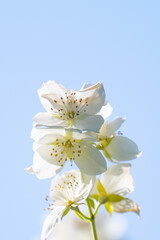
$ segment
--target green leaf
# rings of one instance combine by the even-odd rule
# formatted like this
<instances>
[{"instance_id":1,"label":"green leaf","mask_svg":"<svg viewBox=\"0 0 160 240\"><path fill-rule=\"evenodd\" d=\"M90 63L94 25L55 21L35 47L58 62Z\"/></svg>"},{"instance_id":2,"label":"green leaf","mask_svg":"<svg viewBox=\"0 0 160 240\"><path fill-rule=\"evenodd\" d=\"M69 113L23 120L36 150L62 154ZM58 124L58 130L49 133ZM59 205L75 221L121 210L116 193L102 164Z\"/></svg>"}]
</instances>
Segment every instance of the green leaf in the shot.
<instances>
[{"instance_id":1,"label":"green leaf","mask_svg":"<svg viewBox=\"0 0 160 240\"><path fill-rule=\"evenodd\" d=\"M64 216L66 216L68 213L71 207L67 207L64 211L62 216L61 219L62 220Z\"/></svg>"},{"instance_id":2,"label":"green leaf","mask_svg":"<svg viewBox=\"0 0 160 240\"><path fill-rule=\"evenodd\" d=\"M92 197L93 198L98 201L99 197L99 195L97 194L93 194Z\"/></svg>"},{"instance_id":3,"label":"green leaf","mask_svg":"<svg viewBox=\"0 0 160 240\"><path fill-rule=\"evenodd\" d=\"M106 209L109 213L111 216L113 211L112 208L111 203L109 202L105 203L104 205Z\"/></svg>"},{"instance_id":4,"label":"green leaf","mask_svg":"<svg viewBox=\"0 0 160 240\"><path fill-rule=\"evenodd\" d=\"M105 189L101 183L100 180L98 180L97 189L100 194L101 195L102 195L106 196L107 194Z\"/></svg>"},{"instance_id":5,"label":"green leaf","mask_svg":"<svg viewBox=\"0 0 160 240\"><path fill-rule=\"evenodd\" d=\"M111 194L107 196L109 197L108 198L110 202L118 202L124 199L125 198L121 196L116 194Z\"/></svg>"},{"instance_id":6,"label":"green leaf","mask_svg":"<svg viewBox=\"0 0 160 240\"><path fill-rule=\"evenodd\" d=\"M95 209L95 204L94 199L93 199L89 197L88 199L89 201L90 206L94 209Z\"/></svg>"}]
</instances>

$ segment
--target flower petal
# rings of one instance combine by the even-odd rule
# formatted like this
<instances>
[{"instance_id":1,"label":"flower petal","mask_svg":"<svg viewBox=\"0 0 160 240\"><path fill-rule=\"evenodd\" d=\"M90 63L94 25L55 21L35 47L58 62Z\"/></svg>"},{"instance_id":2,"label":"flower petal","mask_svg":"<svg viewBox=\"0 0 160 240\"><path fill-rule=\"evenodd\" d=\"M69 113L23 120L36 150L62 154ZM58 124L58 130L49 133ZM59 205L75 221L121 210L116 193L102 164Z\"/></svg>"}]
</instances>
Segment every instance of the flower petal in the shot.
<instances>
[{"instance_id":1,"label":"flower petal","mask_svg":"<svg viewBox=\"0 0 160 240\"><path fill-rule=\"evenodd\" d=\"M35 115L33 119L34 123L34 127L43 126L60 126L64 127L68 125L67 124L66 121L63 120L54 116L55 115L45 112L41 112L43 113L37 113L39 114Z\"/></svg>"},{"instance_id":2,"label":"flower petal","mask_svg":"<svg viewBox=\"0 0 160 240\"><path fill-rule=\"evenodd\" d=\"M118 202L112 203L111 204L113 211L120 213L129 212L127 211L132 211L138 214L139 216L140 211L139 207L135 202L131 200L126 198L127 199L124 199Z\"/></svg>"},{"instance_id":3,"label":"flower petal","mask_svg":"<svg viewBox=\"0 0 160 240\"><path fill-rule=\"evenodd\" d=\"M79 91L81 91L94 85L90 83L84 83Z\"/></svg>"},{"instance_id":4,"label":"flower petal","mask_svg":"<svg viewBox=\"0 0 160 240\"><path fill-rule=\"evenodd\" d=\"M65 135L65 129L55 128L46 128L42 129L34 128L34 126L31 132L31 138L32 138L37 142L41 143L46 144L53 142L57 139L63 139Z\"/></svg>"},{"instance_id":5,"label":"flower petal","mask_svg":"<svg viewBox=\"0 0 160 240\"><path fill-rule=\"evenodd\" d=\"M109 117L112 113L113 109L109 103L109 102L106 101L104 105L103 105L101 109L98 113L100 115L105 119Z\"/></svg>"},{"instance_id":6,"label":"flower petal","mask_svg":"<svg viewBox=\"0 0 160 240\"><path fill-rule=\"evenodd\" d=\"M116 165L112 165L112 166L108 168L106 172L102 174L101 181L102 184L106 190L107 194L116 194L121 196L125 196L130 193L133 192L134 188L134 184L133 179L130 173L130 164L118 164Z\"/></svg>"},{"instance_id":7,"label":"flower petal","mask_svg":"<svg viewBox=\"0 0 160 240\"><path fill-rule=\"evenodd\" d=\"M68 153L69 152L65 151L64 146L55 145L51 144L53 145L40 145L38 149L37 148L37 152L41 157L41 158L48 162L48 163L63 167L66 161L67 161Z\"/></svg>"},{"instance_id":8,"label":"flower petal","mask_svg":"<svg viewBox=\"0 0 160 240\"><path fill-rule=\"evenodd\" d=\"M68 194L66 193L66 189L67 185L65 184L65 180L63 176L62 174L62 176L56 175L52 181L50 191L50 198L54 201L61 205L65 205L65 204L68 200Z\"/></svg>"},{"instance_id":9,"label":"flower petal","mask_svg":"<svg viewBox=\"0 0 160 240\"><path fill-rule=\"evenodd\" d=\"M82 98L82 105L86 105L85 104L87 100L87 104L86 113L90 115L98 113L102 107L104 103L105 99L105 93L104 88L102 83L97 83L97 84L90 87L84 89L77 92L76 93L78 99Z\"/></svg>"},{"instance_id":10,"label":"flower petal","mask_svg":"<svg viewBox=\"0 0 160 240\"><path fill-rule=\"evenodd\" d=\"M89 130L97 132L99 132L99 130L102 125L104 121L105 120L101 117L103 116L97 115L92 115L94 116L87 115L83 115L74 119L72 127L79 128L77 129Z\"/></svg>"},{"instance_id":11,"label":"flower petal","mask_svg":"<svg viewBox=\"0 0 160 240\"><path fill-rule=\"evenodd\" d=\"M141 155L142 151L141 153L138 149L138 147L133 141L126 137L122 136L115 136L106 148L107 149L105 149L112 159L116 160L121 161L131 160L137 158Z\"/></svg>"},{"instance_id":12,"label":"flower petal","mask_svg":"<svg viewBox=\"0 0 160 240\"><path fill-rule=\"evenodd\" d=\"M65 93L69 93L68 90L67 90L60 84L59 84L56 82L52 80L48 81L48 82L43 84L41 88L38 90L38 94L41 102L43 106L46 110L46 111L50 112L52 107L53 107L51 103L46 99L42 97L42 95L49 94L55 94L59 97L65 97Z\"/></svg>"},{"instance_id":13,"label":"flower petal","mask_svg":"<svg viewBox=\"0 0 160 240\"><path fill-rule=\"evenodd\" d=\"M109 124L107 120L105 121L100 130L100 135L104 136L105 137L109 137L114 136L112 135L116 132L115 131L119 129L122 124L125 120L125 118L118 117L116 118L112 121Z\"/></svg>"},{"instance_id":14,"label":"flower petal","mask_svg":"<svg viewBox=\"0 0 160 240\"><path fill-rule=\"evenodd\" d=\"M97 177L94 182L94 184L92 190L90 194L92 195L96 195L94 194L99 195L98 188L97 190L97 185L99 181L99 179Z\"/></svg>"},{"instance_id":15,"label":"flower petal","mask_svg":"<svg viewBox=\"0 0 160 240\"><path fill-rule=\"evenodd\" d=\"M26 170L32 174L34 174L40 179L44 179L49 178L57 174L62 168L61 166L54 165L49 163L42 159L39 155L35 153L33 160L33 164L30 168L26 169Z\"/></svg>"},{"instance_id":16,"label":"flower petal","mask_svg":"<svg viewBox=\"0 0 160 240\"><path fill-rule=\"evenodd\" d=\"M102 155L97 149L87 142L82 144L79 142L81 149L81 154L77 155L77 151L76 153L72 153L71 157L75 158L75 160L74 160L76 164L79 168L83 172L88 175L96 175L101 173L105 171L107 167L106 165L106 161Z\"/></svg>"},{"instance_id":17,"label":"flower petal","mask_svg":"<svg viewBox=\"0 0 160 240\"><path fill-rule=\"evenodd\" d=\"M81 175L80 171L74 170L70 170L72 171L66 172L61 176L57 175L53 180L51 185L50 194L51 199L58 203L62 205L66 205L70 202L71 202L75 205L80 203L84 201L88 196L90 192L93 185L93 177L86 177L84 182L84 178L81 177Z\"/></svg>"},{"instance_id":18,"label":"flower petal","mask_svg":"<svg viewBox=\"0 0 160 240\"><path fill-rule=\"evenodd\" d=\"M42 230L41 236L41 240L51 240L53 236L53 232L55 225L61 218L66 208L65 206L59 206L57 207L51 211L51 212L47 217L44 223Z\"/></svg>"},{"instance_id":19,"label":"flower petal","mask_svg":"<svg viewBox=\"0 0 160 240\"><path fill-rule=\"evenodd\" d=\"M93 132L87 131L79 131L76 129L72 130L74 129L66 129L66 132L71 132L72 134L72 139L83 140L87 141L88 142L94 142L96 141L96 137L95 134L91 133Z\"/></svg>"},{"instance_id":20,"label":"flower petal","mask_svg":"<svg viewBox=\"0 0 160 240\"><path fill-rule=\"evenodd\" d=\"M42 100L43 98L46 99L49 103L50 101L51 107L52 108L48 109L48 112L55 114L55 113L59 113L59 112L61 108L63 112L65 115L68 111L69 106L68 105L67 101L66 96L64 96L62 97L56 94L46 94L42 95ZM66 114L65 117L68 117Z\"/></svg>"}]
</instances>

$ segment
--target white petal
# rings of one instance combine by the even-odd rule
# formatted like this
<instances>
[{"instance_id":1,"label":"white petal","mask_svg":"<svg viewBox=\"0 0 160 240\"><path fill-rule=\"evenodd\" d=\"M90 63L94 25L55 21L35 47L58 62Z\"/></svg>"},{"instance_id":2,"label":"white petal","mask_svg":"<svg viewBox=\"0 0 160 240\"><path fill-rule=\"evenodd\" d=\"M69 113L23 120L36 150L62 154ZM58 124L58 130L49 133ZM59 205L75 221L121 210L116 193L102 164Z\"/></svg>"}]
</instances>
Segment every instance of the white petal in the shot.
<instances>
[{"instance_id":1,"label":"white petal","mask_svg":"<svg viewBox=\"0 0 160 240\"><path fill-rule=\"evenodd\" d=\"M138 205L133 201L129 199L125 199L118 202L112 203L111 203L113 211L117 212L122 213L130 211L132 211L138 214L139 215L140 210Z\"/></svg>"},{"instance_id":2,"label":"white petal","mask_svg":"<svg viewBox=\"0 0 160 240\"><path fill-rule=\"evenodd\" d=\"M42 159L39 155L35 153L33 161L32 172L31 174L35 174L39 179L44 179L49 178L57 174L62 168L61 166L54 165L49 163Z\"/></svg>"},{"instance_id":3,"label":"white petal","mask_svg":"<svg viewBox=\"0 0 160 240\"><path fill-rule=\"evenodd\" d=\"M78 99L82 98L82 105L86 103L87 100L88 106L86 108L86 113L90 115L95 114L98 112L99 112L103 105L105 100L105 93L102 82L92 86L88 88L86 88L80 91L76 92L77 96Z\"/></svg>"},{"instance_id":4,"label":"white petal","mask_svg":"<svg viewBox=\"0 0 160 240\"><path fill-rule=\"evenodd\" d=\"M117 136L113 138L113 139L106 148L106 150L112 159L116 160L121 161L131 160L137 158L141 155L142 151L141 153L138 149L138 147L133 141L126 137L122 136Z\"/></svg>"},{"instance_id":5,"label":"white petal","mask_svg":"<svg viewBox=\"0 0 160 240\"><path fill-rule=\"evenodd\" d=\"M66 129L66 132L69 132L69 130L72 134L72 139L80 140L84 140L88 142L95 142L96 140L95 134L89 131L81 131L69 129Z\"/></svg>"},{"instance_id":6,"label":"white petal","mask_svg":"<svg viewBox=\"0 0 160 240\"><path fill-rule=\"evenodd\" d=\"M64 211L66 207L64 206L59 206L52 210L52 211L48 216L45 221L43 226L41 236L41 240L51 240L53 235L53 231L56 223L58 222L63 214Z\"/></svg>"},{"instance_id":7,"label":"white petal","mask_svg":"<svg viewBox=\"0 0 160 240\"><path fill-rule=\"evenodd\" d=\"M116 118L112 121L109 124L107 120L105 121L100 130L100 135L104 136L105 137L110 137L114 135L112 134L114 134L116 130L118 130L125 120L125 118L118 117Z\"/></svg>"},{"instance_id":8,"label":"white petal","mask_svg":"<svg viewBox=\"0 0 160 240\"><path fill-rule=\"evenodd\" d=\"M52 181L50 191L50 198L54 201L62 205L65 205L69 199L68 198L68 194L66 194L66 189L67 185L63 182L67 180L66 179L65 180L62 174L62 176L56 175Z\"/></svg>"},{"instance_id":9,"label":"white petal","mask_svg":"<svg viewBox=\"0 0 160 240\"><path fill-rule=\"evenodd\" d=\"M97 186L99 179L97 178L95 178L94 184L92 189L90 195L97 194L99 194L97 187Z\"/></svg>"},{"instance_id":10,"label":"white petal","mask_svg":"<svg viewBox=\"0 0 160 240\"><path fill-rule=\"evenodd\" d=\"M92 185L94 185L94 184L96 180L96 176L93 176L87 175L82 172L81 173L81 178L83 183L87 185L88 184L92 181ZM93 187L94 186L92 186L92 187Z\"/></svg>"},{"instance_id":11,"label":"white petal","mask_svg":"<svg viewBox=\"0 0 160 240\"><path fill-rule=\"evenodd\" d=\"M68 153L69 152L65 151L64 146L60 145L62 146L52 145L40 145L38 149L37 148L37 152L40 156L42 158L49 163L52 164L63 167L65 163L66 160L67 162Z\"/></svg>"},{"instance_id":12,"label":"white petal","mask_svg":"<svg viewBox=\"0 0 160 240\"><path fill-rule=\"evenodd\" d=\"M40 98L44 99L43 98L47 100L49 103L50 101L51 107L49 110L46 110L51 113L56 113L54 112L58 113L58 110L63 109L63 113L67 113L68 111L68 106L69 108L67 101L66 96L64 96L62 97L56 94L45 94ZM67 115L66 116L67 118Z\"/></svg>"},{"instance_id":13,"label":"white petal","mask_svg":"<svg viewBox=\"0 0 160 240\"><path fill-rule=\"evenodd\" d=\"M110 102L106 102L98 113L100 115L105 119L109 117L112 113L113 109L109 103Z\"/></svg>"},{"instance_id":14,"label":"white petal","mask_svg":"<svg viewBox=\"0 0 160 240\"><path fill-rule=\"evenodd\" d=\"M88 197L92 190L94 186L96 180L96 176L90 176L85 174L81 172L81 180L83 184L83 188L82 186L81 190L79 190L79 198L81 194L82 198L83 196L83 199L86 199Z\"/></svg>"},{"instance_id":15,"label":"white petal","mask_svg":"<svg viewBox=\"0 0 160 240\"><path fill-rule=\"evenodd\" d=\"M86 142L86 143L81 144L79 143L81 148L81 152L78 156L76 151L76 153L70 156L75 158L75 160L74 160L76 164L79 168L83 172L88 175L96 175L101 173L105 171L107 167L106 166L106 161L100 152L94 147L90 144Z\"/></svg>"},{"instance_id":16,"label":"white petal","mask_svg":"<svg viewBox=\"0 0 160 240\"><path fill-rule=\"evenodd\" d=\"M134 190L134 184L133 179L130 173L130 164L116 164L118 165L113 165L107 169L107 171L103 174L101 178L101 182L105 189L108 194L117 194L121 196L125 196L130 193Z\"/></svg>"},{"instance_id":17,"label":"white petal","mask_svg":"<svg viewBox=\"0 0 160 240\"><path fill-rule=\"evenodd\" d=\"M91 116L87 115L83 115L74 119L72 127L73 127L84 130L89 130L97 132L99 132L99 130L102 125L104 121L105 120L101 117L103 116L97 115Z\"/></svg>"},{"instance_id":18,"label":"white petal","mask_svg":"<svg viewBox=\"0 0 160 240\"><path fill-rule=\"evenodd\" d=\"M90 83L84 83L79 91L81 91L94 85Z\"/></svg>"},{"instance_id":19,"label":"white petal","mask_svg":"<svg viewBox=\"0 0 160 240\"><path fill-rule=\"evenodd\" d=\"M92 177L88 178L86 177L84 182L84 178L81 177L81 175L80 171L74 170L70 170L72 171L66 172L61 176L56 176L53 180L51 185L50 194L51 199L57 202L62 205L62 204L65 205L69 202L67 201L72 201L74 205L75 205L84 201L88 196L90 192L93 185L93 179Z\"/></svg>"},{"instance_id":20,"label":"white petal","mask_svg":"<svg viewBox=\"0 0 160 240\"><path fill-rule=\"evenodd\" d=\"M52 105L47 99L43 98L42 99L42 95L49 94L55 94L60 97L65 97L65 92L70 93L60 84L59 84L56 82L52 80L51 81L47 81L49 82L43 84L41 88L38 90L38 94L41 102L44 107L46 110L46 111L50 112L51 108L53 107Z\"/></svg>"},{"instance_id":21,"label":"white petal","mask_svg":"<svg viewBox=\"0 0 160 240\"><path fill-rule=\"evenodd\" d=\"M56 117L52 114L45 112L41 112L43 113L37 113L39 114L35 115L33 119L34 123L34 127L41 126L63 126L63 127L67 126L67 125L66 121L62 120L61 119Z\"/></svg>"},{"instance_id":22,"label":"white petal","mask_svg":"<svg viewBox=\"0 0 160 240\"><path fill-rule=\"evenodd\" d=\"M45 128L43 129L33 128L31 132L31 138L33 138L36 142L47 143L54 142L57 138L59 139L63 139L65 135L65 129L53 128ZM47 138L48 136L48 140ZM43 141L44 140L46 141Z\"/></svg>"}]
</instances>

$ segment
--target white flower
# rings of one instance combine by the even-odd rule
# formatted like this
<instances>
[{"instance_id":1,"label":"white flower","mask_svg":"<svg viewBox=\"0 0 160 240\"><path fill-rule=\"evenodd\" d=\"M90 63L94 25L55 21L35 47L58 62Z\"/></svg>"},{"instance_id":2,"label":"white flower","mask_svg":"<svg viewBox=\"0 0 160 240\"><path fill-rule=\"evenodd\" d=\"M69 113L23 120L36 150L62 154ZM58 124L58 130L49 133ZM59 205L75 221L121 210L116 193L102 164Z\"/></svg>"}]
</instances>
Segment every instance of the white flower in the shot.
<instances>
[{"instance_id":1,"label":"white flower","mask_svg":"<svg viewBox=\"0 0 160 240\"><path fill-rule=\"evenodd\" d=\"M81 171L89 175L94 175L102 173L106 170L106 161L100 152L100 151L95 148L92 144L96 139L87 132L81 132L76 130L70 129L39 129L33 128L31 135L34 140L36 141L33 146L35 153L33 165L32 167L28 169L31 173L35 173L39 178L45 178L50 177L54 175L61 170L68 158L76 164Z\"/></svg>"},{"instance_id":2,"label":"white flower","mask_svg":"<svg viewBox=\"0 0 160 240\"><path fill-rule=\"evenodd\" d=\"M34 126L52 126L70 127L85 130L83 129L87 129L98 132L100 128L104 121L103 116L107 116L111 114L112 110L111 106L106 102L105 104L105 93L102 82L92 86L84 84L80 91L72 91L70 92L61 85L54 81L48 81L48 82L43 84L43 85L38 91L39 96L42 104L47 112L43 113L38 113L34 118ZM101 110L100 115L98 112Z\"/></svg>"},{"instance_id":3,"label":"white flower","mask_svg":"<svg viewBox=\"0 0 160 240\"><path fill-rule=\"evenodd\" d=\"M70 171L65 173L61 176L57 175L53 180L51 185L50 194L50 198L54 201L52 205L51 204L51 209L53 209L49 215L46 219L44 223L41 236L41 240L47 240L52 239L54 227L56 223L57 222L70 210L72 206L74 207L79 205L83 203L88 196L93 186L94 182L94 178L91 178L80 173L80 171L72 170Z\"/></svg>"},{"instance_id":4,"label":"white flower","mask_svg":"<svg viewBox=\"0 0 160 240\"><path fill-rule=\"evenodd\" d=\"M102 174L101 181L97 180L94 187L92 191L93 196L99 201L104 204L105 207L111 215L113 211L121 213L131 211L135 212L139 215L139 208L137 204L131 200L127 198L125 198L125 196L134 191L134 184L132 176L130 174L130 164L120 164L109 167L106 172Z\"/></svg>"},{"instance_id":5,"label":"white flower","mask_svg":"<svg viewBox=\"0 0 160 240\"><path fill-rule=\"evenodd\" d=\"M101 150L102 149L105 156L112 161L122 161L131 160L137 158L143 153L138 150L138 147L133 141L126 137L122 136L117 136L115 132L115 131L119 129L122 124L125 120L126 119L118 117L109 123L108 123L107 119L102 126L99 133L99 140L100 144L96 147L98 148L99 146Z\"/></svg>"}]
</instances>

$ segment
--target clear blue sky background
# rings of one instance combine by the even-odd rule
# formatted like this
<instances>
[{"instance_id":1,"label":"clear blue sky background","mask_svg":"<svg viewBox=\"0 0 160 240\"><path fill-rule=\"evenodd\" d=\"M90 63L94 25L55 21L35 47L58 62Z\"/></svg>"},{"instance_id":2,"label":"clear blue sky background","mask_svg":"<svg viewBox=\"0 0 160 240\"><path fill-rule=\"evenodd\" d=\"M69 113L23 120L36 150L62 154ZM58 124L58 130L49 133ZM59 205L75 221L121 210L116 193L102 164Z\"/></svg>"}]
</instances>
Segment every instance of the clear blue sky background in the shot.
<instances>
[{"instance_id":1,"label":"clear blue sky background","mask_svg":"<svg viewBox=\"0 0 160 240\"><path fill-rule=\"evenodd\" d=\"M95 83L99 81L103 81L106 91L107 97L114 109L111 119L116 116L126 116L127 120L121 130L127 136L136 141L143 153L142 157L132 162L132 172L136 187L132 197L141 207L141 216L140 220L132 213L126 214L128 225L126 240L144 240L158 239L159 233L159 213L160 194L159 182L160 162L159 155L160 143L159 138L160 134L159 130L160 116L159 112L160 78L160 2L154 0L150 1L146 0L128 1L121 0L109 1L105 0L93 1L67 1L63 0L55 1L0 1L0 80L1 92L0 96L1 122L1 172L0 176L1 186L1 196L0 239L7 240L31 240L41 232L41 226L40 219L45 203L44 199L48 192L50 185L50 180L40 180L26 173L24 169L32 164L33 155L30 134L32 126L32 117L37 113L43 110L37 95L37 90L46 80L53 79L61 83L69 89L79 89L83 82Z\"/></svg>"}]
</instances>

